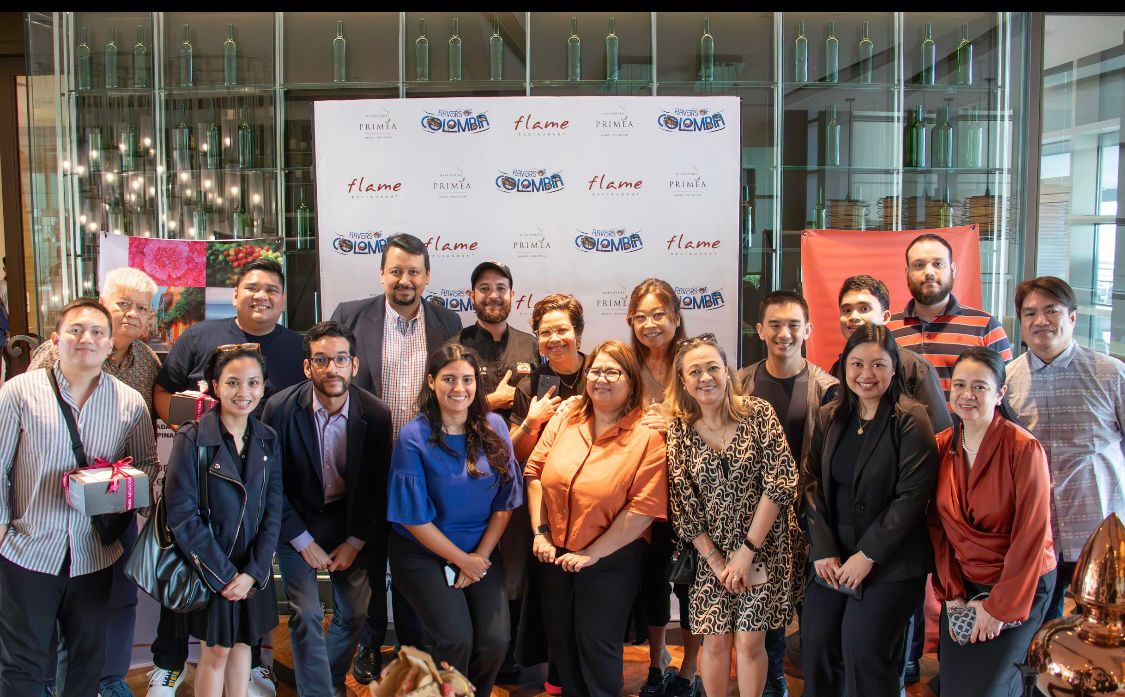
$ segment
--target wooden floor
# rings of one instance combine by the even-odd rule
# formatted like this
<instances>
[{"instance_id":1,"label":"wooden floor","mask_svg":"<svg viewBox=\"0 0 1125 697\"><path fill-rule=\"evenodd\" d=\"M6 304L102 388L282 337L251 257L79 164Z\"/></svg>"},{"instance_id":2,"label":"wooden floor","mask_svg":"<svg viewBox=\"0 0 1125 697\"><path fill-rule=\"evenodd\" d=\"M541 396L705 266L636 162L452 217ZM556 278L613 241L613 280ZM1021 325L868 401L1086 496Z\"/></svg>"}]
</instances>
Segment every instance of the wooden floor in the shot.
<instances>
[{"instance_id":1,"label":"wooden floor","mask_svg":"<svg viewBox=\"0 0 1125 697\"><path fill-rule=\"evenodd\" d=\"M648 646L627 646L625 648L625 662L623 695L636 695L644 681L648 666ZM524 670L524 684L497 686L493 692L493 697L546 697L542 682L544 669L540 666L538 670ZM289 649L289 638L286 626L287 618L282 616L281 625L273 632L274 661L277 672L287 674L285 667L292 665ZM922 679L920 683L908 686L907 693L908 697L934 697L924 686L936 671L937 664L933 654L927 654L922 661ZM144 697L147 686L145 669L135 669L128 675L128 684L137 697ZM184 683L177 692L177 697L193 697L193 667L189 663L188 674ZM357 684L349 673L347 681L350 697L367 697L369 693L366 687ZM788 686L793 697L801 697L803 690L803 681L791 675L787 675ZM297 691L282 679L278 686L278 697L297 697ZM683 655L683 646L668 646L673 656L672 666L679 665ZM728 697L738 697L737 686L732 678L728 688ZM392 659L391 648L384 647L384 665Z\"/></svg>"}]
</instances>

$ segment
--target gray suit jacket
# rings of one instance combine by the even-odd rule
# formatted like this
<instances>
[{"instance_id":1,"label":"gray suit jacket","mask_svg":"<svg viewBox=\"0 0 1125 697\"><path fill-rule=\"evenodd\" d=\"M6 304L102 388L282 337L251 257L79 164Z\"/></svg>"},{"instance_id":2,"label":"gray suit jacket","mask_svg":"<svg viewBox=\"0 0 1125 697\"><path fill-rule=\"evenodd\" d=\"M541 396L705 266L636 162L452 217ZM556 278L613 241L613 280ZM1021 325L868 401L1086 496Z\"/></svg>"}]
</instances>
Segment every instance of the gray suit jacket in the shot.
<instances>
[{"instance_id":1,"label":"gray suit jacket","mask_svg":"<svg viewBox=\"0 0 1125 697\"><path fill-rule=\"evenodd\" d=\"M350 329L355 336L360 366L353 384L382 398L382 348L386 309L385 295L381 294L372 298L345 302L338 305L331 317ZM421 304L425 325L427 354L431 353L462 329L462 323L458 314L437 304L423 300Z\"/></svg>"}]
</instances>

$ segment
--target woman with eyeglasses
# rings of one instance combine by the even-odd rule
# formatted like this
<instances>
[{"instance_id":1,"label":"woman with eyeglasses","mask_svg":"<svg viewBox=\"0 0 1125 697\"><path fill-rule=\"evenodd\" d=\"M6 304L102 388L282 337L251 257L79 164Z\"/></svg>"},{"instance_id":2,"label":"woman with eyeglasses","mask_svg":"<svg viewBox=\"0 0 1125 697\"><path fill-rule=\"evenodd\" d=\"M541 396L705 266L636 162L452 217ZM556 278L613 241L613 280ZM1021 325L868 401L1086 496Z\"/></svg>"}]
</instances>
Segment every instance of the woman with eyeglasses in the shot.
<instances>
[{"instance_id":1,"label":"woman with eyeglasses","mask_svg":"<svg viewBox=\"0 0 1125 697\"><path fill-rule=\"evenodd\" d=\"M669 393L674 418L668 432L668 463L672 518L678 535L693 545L699 561L690 591L690 611L692 630L706 637L702 652L702 683L708 695L727 695L732 645L735 650L740 697L760 697L768 672L764 633L788 625L801 590L801 534L794 511L798 482L798 467L789 450L781 425L769 404L760 398L737 396L724 352L710 333L679 342L674 362L675 378Z\"/></svg>"},{"instance_id":2,"label":"woman with eyeglasses","mask_svg":"<svg viewBox=\"0 0 1125 697\"><path fill-rule=\"evenodd\" d=\"M935 557L934 589L939 601L944 601L939 634L943 693L979 697L1004 697L1022 694L1021 675L1017 665L1024 662L1032 638L1047 612L1056 577L1050 514L1050 474L1044 449L1032 434L1017 424L1006 401L1005 366L999 354L985 347L971 347L959 356L953 368L950 397L955 417L953 427L936 436L940 460L935 505L930 508L929 526ZM969 605L975 609L975 620L966 645L958 642L950 629L949 609Z\"/></svg>"},{"instance_id":3,"label":"woman with eyeglasses","mask_svg":"<svg viewBox=\"0 0 1125 697\"><path fill-rule=\"evenodd\" d=\"M418 400L420 414L402 427L394 448L389 476L387 518L393 530L388 546L390 568L396 584L434 638L433 658L464 670L480 694L489 695L504 660L509 639L509 617L503 565L496 547L514 510L523 503L522 481L503 419L487 410L484 392L478 389L479 362L474 351L454 342L437 349L428 358L425 383Z\"/></svg>"},{"instance_id":4,"label":"woman with eyeglasses","mask_svg":"<svg viewBox=\"0 0 1125 697\"><path fill-rule=\"evenodd\" d=\"M868 697L899 696L906 625L924 591L926 576L933 568L933 555L926 524L926 508L933 495L938 467L935 439L925 407L906 396L898 346L886 326L863 325L846 342L837 374L841 387L832 401L820 409L806 458L807 478L805 493L815 576L807 586L801 620L801 636L806 694L815 697L846 694Z\"/></svg>"},{"instance_id":5,"label":"woman with eyeglasses","mask_svg":"<svg viewBox=\"0 0 1125 697\"><path fill-rule=\"evenodd\" d=\"M585 362L586 392L572 408L548 424L524 468L534 540L532 552L541 565L540 604L551 660L557 665L564 694L591 697L615 697L621 693L624 629L640 582L640 561L652 521L667 518L667 478L663 435L643 425L643 390L640 366L629 347L612 339L596 347Z\"/></svg>"},{"instance_id":6,"label":"woman with eyeglasses","mask_svg":"<svg viewBox=\"0 0 1125 697\"><path fill-rule=\"evenodd\" d=\"M688 612L687 585L675 586L681 609L680 623L684 636L684 658L679 669L666 670L671 657L666 647L666 629L671 617L670 585L667 579L667 569L676 544L670 522L657 522L652 525L652 541L643 554L641 588L633 611L641 626L647 625L650 664L646 681L640 690L640 697L694 697L701 688L696 671L700 639L691 632ZM630 294L626 317L631 333L631 346L640 363L644 387L645 425L662 432L667 431L669 421L665 403L665 391L674 379L673 361L675 344L685 336L678 295L669 283L650 277L637 285Z\"/></svg>"},{"instance_id":7,"label":"woman with eyeglasses","mask_svg":"<svg viewBox=\"0 0 1125 697\"><path fill-rule=\"evenodd\" d=\"M210 393L219 403L196 422L188 422L176 433L165 482L168 525L181 552L196 565L196 570L213 593L206 608L180 616L190 634L200 640L201 653L195 676L194 692L202 697L246 696L250 679L250 649L279 623L272 572L282 517L282 480L280 444L273 430L252 415L265 391L266 364L256 343L217 346L203 369ZM200 453L205 459L207 510L200 513Z\"/></svg>"}]
</instances>

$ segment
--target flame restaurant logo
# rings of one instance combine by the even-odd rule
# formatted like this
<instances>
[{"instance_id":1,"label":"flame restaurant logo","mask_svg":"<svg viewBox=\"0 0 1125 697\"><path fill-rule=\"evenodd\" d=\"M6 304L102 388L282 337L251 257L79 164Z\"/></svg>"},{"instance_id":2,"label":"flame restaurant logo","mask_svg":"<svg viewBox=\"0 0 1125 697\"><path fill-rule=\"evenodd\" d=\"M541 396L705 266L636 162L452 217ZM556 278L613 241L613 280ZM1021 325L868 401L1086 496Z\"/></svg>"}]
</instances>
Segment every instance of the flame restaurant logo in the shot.
<instances>
[{"instance_id":1,"label":"flame restaurant logo","mask_svg":"<svg viewBox=\"0 0 1125 697\"><path fill-rule=\"evenodd\" d=\"M597 197L613 197L617 198L628 197L638 197L645 184L644 179L621 178L604 173L596 173L587 181L587 188L591 195Z\"/></svg>"},{"instance_id":2,"label":"flame restaurant logo","mask_svg":"<svg viewBox=\"0 0 1125 697\"><path fill-rule=\"evenodd\" d=\"M479 133L490 129L490 122L485 112L476 113L470 109L442 109L435 112L427 112L421 117L420 122L421 127L424 131L432 133Z\"/></svg>"},{"instance_id":3,"label":"flame restaurant logo","mask_svg":"<svg viewBox=\"0 0 1125 697\"><path fill-rule=\"evenodd\" d=\"M540 227L534 232L519 233L516 240L512 241L512 248L517 258L546 258L552 247L547 235Z\"/></svg>"},{"instance_id":4,"label":"flame restaurant logo","mask_svg":"<svg viewBox=\"0 0 1125 697\"><path fill-rule=\"evenodd\" d=\"M614 253L630 253L644 248L643 240L638 230L631 233L624 229L599 229L595 228L587 232L580 231L575 240L576 247L585 252Z\"/></svg>"},{"instance_id":5,"label":"flame restaurant logo","mask_svg":"<svg viewBox=\"0 0 1125 697\"><path fill-rule=\"evenodd\" d=\"M377 112L366 114L358 124L357 129L362 139L367 140L381 140L393 138L398 129L396 124L387 109L382 109Z\"/></svg>"},{"instance_id":6,"label":"flame restaurant logo","mask_svg":"<svg viewBox=\"0 0 1125 697\"><path fill-rule=\"evenodd\" d=\"M623 106L616 109L603 112L593 120L593 125L600 137L626 137L630 136L635 127L634 123L630 118Z\"/></svg>"},{"instance_id":7,"label":"flame restaurant logo","mask_svg":"<svg viewBox=\"0 0 1125 697\"><path fill-rule=\"evenodd\" d=\"M670 112L665 110L657 117L658 125L662 130L673 132L711 132L725 129L726 123L722 112L711 113L706 108L690 109L675 108Z\"/></svg>"},{"instance_id":8,"label":"flame restaurant logo","mask_svg":"<svg viewBox=\"0 0 1125 697\"><path fill-rule=\"evenodd\" d=\"M716 256L721 248L721 242L717 239L705 239L691 234L679 233L673 235L666 240L666 249L671 255L682 256Z\"/></svg>"},{"instance_id":9,"label":"flame restaurant logo","mask_svg":"<svg viewBox=\"0 0 1125 697\"><path fill-rule=\"evenodd\" d=\"M350 231L345 233L336 233L335 237L332 242L332 248L337 254L346 255L382 255L387 242L381 231L372 231L356 232Z\"/></svg>"},{"instance_id":10,"label":"flame restaurant logo","mask_svg":"<svg viewBox=\"0 0 1125 697\"><path fill-rule=\"evenodd\" d=\"M354 200L365 199L391 199L398 198L403 186L402 181L391 181L369 180L364 176L352 178L346 186L348 197Z\"/></svg>"},{"instance_id":11,"label":"flame restaurant logo","mask_svg":"<svg viewBox=\"0 0 1125 697\"><path fill-rule=\"evenodd\" d=\"M706 286L696 287L678 287L674 288L681 301L681 310L714 310L724 306L725 302L721 288L710 292Z\"/></svg>"},{"instance_id":12,"label":"flame restaurant logo","mask_svg":"<svg viewBox=\"0 0 1125 697\"><path fill-rule=\"evenodd\" d=\"M463 199L468 198L472 191L472 184L466 177L462 168L458 167L449 171L438 173L431 183L431 191L440 199Z\"/></svg>"},{"instance_id":13,"label":"flame restaurant logo","mask_svg":"<svg viewBox=\"0 0 1125 697\"><path fill-rule=\"evenodd\" d=\"M426 300L443 306L455 312L475 312L475 307L470 296L470 291L467 289L450 289L443 288L434 290L425 296Z\"/></svg>"},{"instance_id":14,"label":"flame restaurant logo","mask_svg":"<svg viewBox=\"0 0 1125 697\"><path fill-rule=\"evenodd\" d=\"M569 120L555 120L548 118L540 118L531 112L517 116L513 123L513 131L517 136L526 137L545 137L565 135L570 125Z\"/></svg>"},{"instance_id":15,"label":"flame restaurant logo","mask_svg":"<svg viewBox=\"0 0 1125 697\"><path fill-rule=\"evenodd\" d=\"M684 198L682 197L701 198L707 191L707 183L700 173L697 167L693 166L674 173L668 178L667 189L671 197Z\"/></svg>"},{"instance_id":16,"label":"flame restaurant logo","mask_svg":"<svg viewBox=\"0 0 1125 697\"><path fill-rule=\"evenodd\" d=\"M479 242L475 240L460 240L448 239L440 235L428 237L425 243L428 250L433 254L447 258L456 257L468 257L472 253L477 251Z\"/></svg>"},{"instance_id":17,"label":"flame restaurant logo","mask_svg":"<svg viewBox=\"0 0 1125 697\"><path fill-rule=\"evenodd\" d=\"M505 193L553 193L561 190L566 186L561 172L550 173L545 169L529 170L513 169L509 172L502 172L496 177L495 182L496 188Z\"/></svg>"}]
</instances>

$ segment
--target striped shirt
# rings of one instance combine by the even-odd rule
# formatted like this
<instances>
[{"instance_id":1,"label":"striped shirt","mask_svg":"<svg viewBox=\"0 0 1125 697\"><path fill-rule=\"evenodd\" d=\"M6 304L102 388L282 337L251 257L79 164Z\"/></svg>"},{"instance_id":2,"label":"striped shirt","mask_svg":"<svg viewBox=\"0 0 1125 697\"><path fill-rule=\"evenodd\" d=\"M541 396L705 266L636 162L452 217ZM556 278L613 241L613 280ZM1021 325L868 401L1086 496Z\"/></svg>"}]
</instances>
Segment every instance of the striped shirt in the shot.
<instances>
[{"instance_id":1,"label":"striped shirt","mask_svg":"<svg viewBox=\"0 0 1125 697\"><path fill-rule=\"evenodd\" d=\"M1050 363L1045 363L1030 351L1015 359L1007 368L1008 401L1016 413L1018 421L1038 439L1046 451L1051 475L1051 515L1055 546L1065 561L1074 562L1089 536L1111 512L1125 512L1125 365L1120 361L1073 342Z\"/></svg>"},{"instance_id":2,"label":"striped shirt","mask_svg":"<svg viewBox=\"0 0 1125 697\"><path fill-rule=\"evenodd\" d=\"M895 314L886 325L899 345L908 348L921 355L935 367L947 402L949 398L951 378L954 364L962 352L973 346L982 346L997 351L1006 363L1013 357L1012 348L1005 331L999 322L985 311L960 305L951 293L948 303L943 313L927 323L916 315L914 299L910 301L903 312Z\"/></svg>"},{"instance_id":3,"label":"striped shirt","mask_svg":"<svg viewBox=\"0 0 1125 697\"><path fill-rule=\"evenodd\" d=\"M425 313L420 306L414 319L406 319L393 309L390 302L386 300L382 358L383 362L382 381L382 396L390 408L392 420L392 438L396 440L401 427L418 415L417 400L424 381L427 356L425 320Z\"/></svg>"},{"instance_id":4,"label":"striped shirt","mask_svg":"<svg viewBox=\"0 0 1125 697\"><path fill-rule=\"evenodd\" d=\"M70 576L89 574L111 566L123 552L120 543L102 545L89 517L68 506L62 484L62 475L76 466L66 423L44 368L15 376L0 389L0 523L11 526L0 547L0 555L15 564L35 572L56 575L61 572L65 558L70 555ZM113 462L132 455L133 465L155 480L157 465L152 422L141 395L104 370L81 410L70 395L69 386L57 363L53 366L64 401L72 408L88 459L101 457Z\"/></svg>"},{"instance_id":5,"label":"striped shirt","mask_svg":"<svg viewBox=\"0 0 1125 697\"><path fill-rule=\"evenodd\" d=\"M120 364L115 363L111 354L104 362L103 369L140 393L144 399L151 414L154 414L152 402L153 389L160 366L159 358L153 349L140 339L135 339L130 345L125 357ZM59 358L59 351L53 341L48 340L42 343L32 354L27 370L45 368L55 364Z\"/></svg>"}]
</instances>

